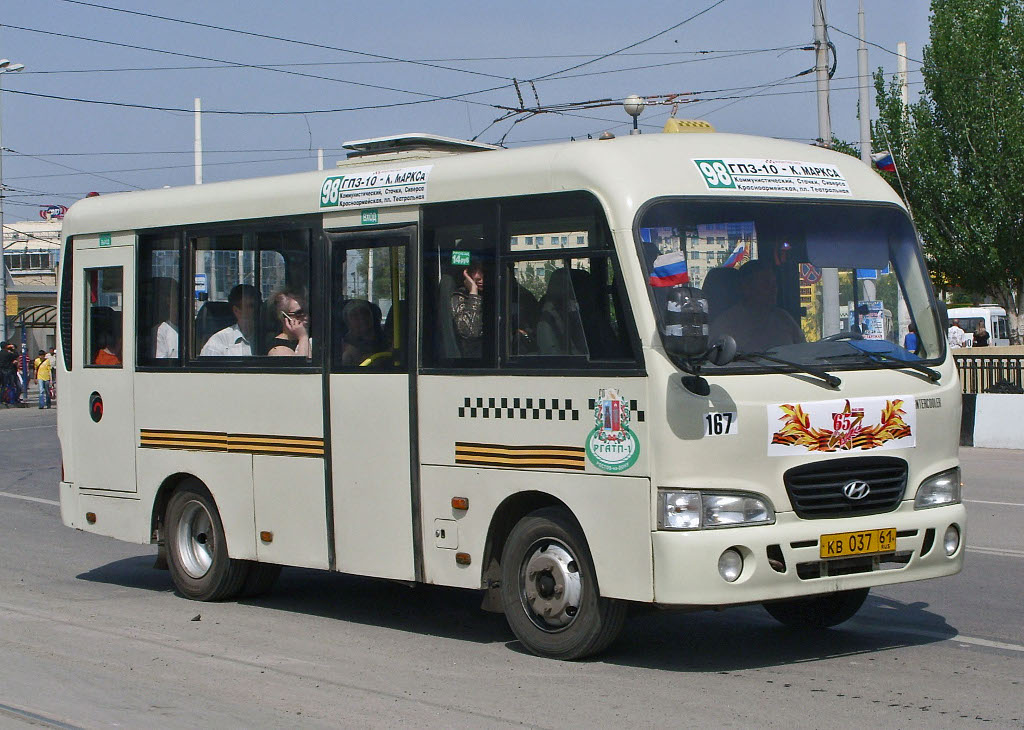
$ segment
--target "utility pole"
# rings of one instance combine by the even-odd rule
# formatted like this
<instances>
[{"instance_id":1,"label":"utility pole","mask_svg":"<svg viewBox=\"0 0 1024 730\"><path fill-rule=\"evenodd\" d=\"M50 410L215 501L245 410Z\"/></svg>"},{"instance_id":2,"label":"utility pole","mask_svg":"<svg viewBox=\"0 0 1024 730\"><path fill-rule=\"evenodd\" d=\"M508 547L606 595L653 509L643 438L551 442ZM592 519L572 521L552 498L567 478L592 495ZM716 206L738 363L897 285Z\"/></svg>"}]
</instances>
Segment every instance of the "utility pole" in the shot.
<instances>
[{"instance_id":1,"label":"utility pole","mask_svg":"<svg viewBox=\"0 0 1024 730\"><path fill-rule=\"evenodd\" d=\"M826 34L825 0L812 0L812 12L814 33L815 65L817 84L817 97L819 142L823 147L830 148L832 137L829 106L828 49ZM821 281L822 291L822 338L840 333L839 284L838 270L834 268L823 268Z\"/></svg>"},{"instance_id":2,"label":"utility pole","mask_svg":"<svg viewBox=\"0 0 1024 730\"><path fill-rule=\"evenodd\" d=\"M4 226L3 209L5 190L3 185L2 166L3 151L2 142L2 135L0 135L0 341L6 341L8 334L6 325L7 321L7 272L3 249L3 236ZM7 59L0 59L0 78L5 73L22 71L25 67L23 63L12 63ZM0 130L2 130L2 113L0 113ZM2 90L0 90L0 101L2 101ZM2 110L2 104L0 104L0 110Z\"/></svg>"},{"instance_id":3,"label":"utility pole","mask_svg":"<svg viewBox=\"0 0 1024 730\"><path fill-rule=\"evenodd\" d=\"M203 183L202 174L202 139L201 116L201 98L194 98L194 154L195 184L199 185Z\"/></svg>"},{"instance_id":4,"label":"utility pole","mask_svg":"<svg viewBox=\"0 0 1024 730\"><path fill-rule=\"evenodd\" d=\"M907 77L908 70L907 63L907 45L905 41L899 41L897 47L898 74L903 111L906 115L909 104L909 93Z\"/></svg>"},{"instance_id":5,"label":"utility pole","mask_svg":"<svg viewBox=\"0 0 1024 730\"><path fill-rule=\"evenodd\" d=\"M825 0L812 0L815 56L815 65L817 84L817 96L819 139L822 146L830 147L832 138L829 107L828 48L826 39L825 10Z\"/></svg>"},{"instance_id":6,"label":"utility pole","mask_svg":"<svg viewBox=\"0 0 1024 730\"><path fill-rule=\"evenodd\" d=\"M870 119L870 103L868 57L863 0L859 0L858 19L858 34L860 39L858 50L859 102L860 140L861 144L860 155L862 161L870 167L872 163L871 154Z\"/></svg>"},{"instance_id":7,"label":"utility pole","mask_svg":"<svg viewBox=\"0 0 1024 730\"><path fill-rule=\"evenodd\" d=\"M321 171L324 169L323 164L323 148L318 148L317 163L318 164L317 169Z\"/></svg>"}]
</instances>

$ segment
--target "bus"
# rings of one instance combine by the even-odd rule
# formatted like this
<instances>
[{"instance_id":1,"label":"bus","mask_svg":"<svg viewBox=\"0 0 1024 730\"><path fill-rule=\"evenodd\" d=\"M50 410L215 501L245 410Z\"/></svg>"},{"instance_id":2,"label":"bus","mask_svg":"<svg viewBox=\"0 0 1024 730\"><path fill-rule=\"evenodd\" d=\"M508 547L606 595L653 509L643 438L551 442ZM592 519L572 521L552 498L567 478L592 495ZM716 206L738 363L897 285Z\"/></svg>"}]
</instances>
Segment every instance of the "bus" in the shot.
<instances>
[{"instance_id":1,"label":"bus","mask_svg":"<svg viewBox=\"0 0 1024 730\"><path fill-rule=\"evenodd\" d=\"M965 520L958 455L961 386L945 341L944 306L934 297L913 225L897 195L861 161L826 149L752 136L707 133L643 135L508 149L418 133L355 141L334 170L84 198L66 213L60 295L60 378L58 430L62 450L61 515L69 527L157 547L178 592L189 600L216 601L266 592L284 565L480 591L484 609L502 612L522 646L541 656L572 660L601 652L618 636L631 607L644 604L692 609L759 604L783 624L821 629L851 618L875 586L953 575L963 567ZM920 337L917 352L843 328L839 305L900 311L900 298ZM879 271L867 290L861 269Z\"/></svg>"},{"instance_id":2,"label":"bus","mask_svg":"<svg viewBox=\"0 0 1024 730\"><path fill-rule=\"evenodd\" d=\"M989 346L1010 346L1008 319L1004 308L994 305L980 305L969 307L958 307L948 309L948 316L951 321L955 319L964 331L965 347L974 347L974 333L978 324L983 324L990 337Z\"/></svg>"}]
</instances>

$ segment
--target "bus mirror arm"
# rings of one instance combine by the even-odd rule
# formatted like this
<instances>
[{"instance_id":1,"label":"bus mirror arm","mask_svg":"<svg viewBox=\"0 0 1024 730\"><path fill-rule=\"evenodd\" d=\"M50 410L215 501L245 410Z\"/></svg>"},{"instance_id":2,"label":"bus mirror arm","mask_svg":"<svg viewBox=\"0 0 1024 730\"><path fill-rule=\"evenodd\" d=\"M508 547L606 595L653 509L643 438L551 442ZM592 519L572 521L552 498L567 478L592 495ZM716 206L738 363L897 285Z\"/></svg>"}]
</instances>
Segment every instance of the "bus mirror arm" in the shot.
<instances>
[{"instance_id":1,"label":"bus mirror arm","mask_svg":"<svg viewBox=\"0 0 1024 730\"><path fill-rule=\"evenodd\" d=\"M731 336L725 335L716 340L711 346L701 357L684 360L683 367L689 374L682 377L682 385L693 394L704 397L710 395L710 387L706 380L700 375L701 366L705 361L720 366L728 364L735 358L737 350L736 342Z\"/></svg>"}]
</instances>

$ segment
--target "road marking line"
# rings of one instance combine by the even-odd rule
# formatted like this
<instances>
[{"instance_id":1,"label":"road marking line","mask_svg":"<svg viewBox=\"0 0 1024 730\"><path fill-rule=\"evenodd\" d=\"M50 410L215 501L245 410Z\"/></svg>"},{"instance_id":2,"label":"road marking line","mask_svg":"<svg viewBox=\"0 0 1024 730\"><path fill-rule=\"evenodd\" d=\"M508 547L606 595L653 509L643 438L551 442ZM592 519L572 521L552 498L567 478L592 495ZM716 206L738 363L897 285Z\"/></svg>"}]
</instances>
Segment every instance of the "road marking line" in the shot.
<instances>
[{"instance_id":1,"label":"road marking line","mask_svg":"<svg viewBox=\"0 0 1024 730\"><path fill-rule=\"evenodd\" d=\"M1024 507L1024 503L1001 502L999 501L973 500L963 500L967 503L972 503L993 505L1004 506L1009 506Z\"/></svg>"},{"instance_id":2,"label":"road marking line","mask_svg":"<svg viewBox=\"0 0 1024 730\"><path fill-rule=\"evenodd\" d=\"M27 501L57 506L61 505L59 501L17 494L0 491L0 496L12 498Z\"/></svg>"},{"instance_id":3,"label":"road marking line","mask_svg":"<svg viewBox=\"0 0 1024 730\"><path fill-rule=\"evenodd\" d=\"M7 432L29 430L49 428L56 428L56 424L50 424L52 425L47 425L27 427L10 428L6 429L0 429L0 432Z\"/></svg>"},{"instance_id":4,"label":"road marking line","mask_svg":"<svg viewBox=\"0 0 1024 730\"><path fill-rule=\"evenodd\" d=\"M1024 557L1024 550L1018 550L1006 548L978 547L968 546L968 552L972 552L1009 557Z\"/></svg>"},{"instance_id":5,"label":"road marking line","mask_svg":"<svg viewBox=\"0 0 1024 730\"><path fill-rule=\"evenodd\" d=\"M973 645L1010 651L1024 652L1024 645L1013 644L957 634L950 636L941 632L892 626L882 627L872 625L871 629L889 633L900 633L963 643Z\"/></svg>"},{"instance_id":6,"label":"road marking line","mask_svg":"<svg viewBox=\"0 0 1024 730\"><path fill-rule=\"evenodd\" d=\"M5 714L32 725L40 725L61 730L82 730L77 726L68 724L64 722L35 713L5 704L0 704L0 713Z\"/></svg>"}]
</instances>

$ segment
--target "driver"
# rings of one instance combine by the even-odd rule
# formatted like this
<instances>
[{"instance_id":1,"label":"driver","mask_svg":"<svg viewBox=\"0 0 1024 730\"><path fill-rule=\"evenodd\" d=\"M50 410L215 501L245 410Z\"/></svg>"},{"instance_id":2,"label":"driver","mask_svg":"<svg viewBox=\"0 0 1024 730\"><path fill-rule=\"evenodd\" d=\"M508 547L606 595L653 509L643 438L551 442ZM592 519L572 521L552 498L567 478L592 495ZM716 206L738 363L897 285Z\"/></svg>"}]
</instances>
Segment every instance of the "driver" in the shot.
<instances>
[{"instance_id":1,"label":"driver","mask_svg":"<svg viewBox=\"0 0 1024 730\"><path fill-rule=\"evenodd\" d=\"M775 273L770 263L762 258L743 265L739 270L740 300L711 323L711 340L727 334L733 337L740 352L762 352L776 346L805 342L805 338L799 326L785 310L777 306L777 289Z\"/></svg>"}]
</instances>

